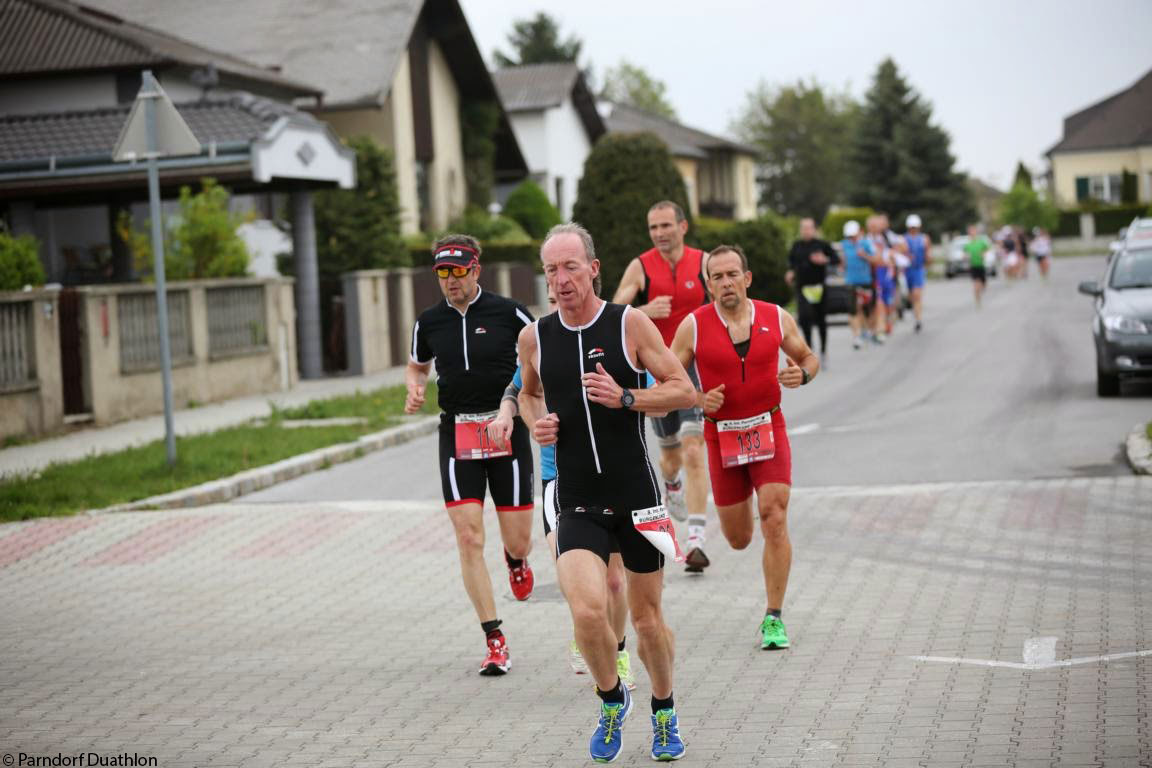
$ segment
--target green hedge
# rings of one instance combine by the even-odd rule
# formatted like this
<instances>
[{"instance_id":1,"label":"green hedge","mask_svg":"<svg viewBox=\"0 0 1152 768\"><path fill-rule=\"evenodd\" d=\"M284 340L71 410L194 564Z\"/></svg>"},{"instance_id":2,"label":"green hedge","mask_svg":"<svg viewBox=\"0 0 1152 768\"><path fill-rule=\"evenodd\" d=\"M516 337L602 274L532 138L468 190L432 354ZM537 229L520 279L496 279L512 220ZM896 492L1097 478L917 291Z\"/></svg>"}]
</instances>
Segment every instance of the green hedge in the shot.
<instances>
[{"instance_id":1,"label":"green hedge","mask_svg":"<svg viewBox=\"0 0 1152 768\"><path fill-rule=\"evenodd\" d=\"M39 256L39 242L31 235L16 237L0 232L0 291L21 291L25 285L39 286L44 283L45 275Z\"/></svg>"},{"instance_id":2,"label":"green hedge","mask_svg":"<svg viewBox=\"0 0 1152 768\"><path fill-rule=\"evenodd\" d=\"M1134 218L1142 217L1148 215L1148 207L1141 205L1127 205L1100 209L1094 212L1095 229L1098 236L1115 235L1120 228L1128 226Z\"/></svg>"},{"instance_id":3,"label":"green hedge","mask_svg":"<svg viewBox=\"0 0 1152 768\"><path fill-rule=\"evenodd\" d=\"M514 242L495 242L482 242L481 264L486 264L506 262L525 263L532 264L539 269L539 262L540 242L531 241L526 243ZM410 264L415 267L431 267L433 259L429 245L410 244L409 248Z\"/></svg>"},{"instance_id":4,"label":"green hedge","mask_svg":"<svg viewBox=\"0 0 1152 768\"><path fill-rule=\"evenodd\" d=\"M746 253L753 276L753 281L749 291L750 297L784 305L791 299L791 290L783 279L788 267L787 258L790 232L788 223L775 214L768 213L756 219L737 222L702 218L688 235L689 243L708 251L720 244L739 245Z\"/></svg>"},{"instance_id":5,"label":"green hedge","mask_svg":"<svg viewBox=\"0 0 1152 768\"><path fill-rule=\"evenodd\" d=\"M1059 217L1059 223L1053 235L1057 237L1077 237L1081 235L1080 224L1080 211L1061 211Z\"/></svg>"},{"instance_id":6,"label":"green hedge","mask_svg":"<svg viewBox=\"0 0 1152 768\"><path fill-rule=\"evenodd\" d=\"M860 207L858 208L843 208L828 212L820 226L820 231L822 238L830 242L836 242L843 239L843 228L845 223L850 220L854 220L859 223L863 232L868 217L874 214L874 210L869 207Z\"/></svg>"},{"instance_id":7,"label":"green hedge","mask_svg":"<svg viewBox=\"0 0 1152 768\"><path fill-rule=\"evenodd\" d=\"M551 227L563 223L559 213L552 205L544 191L536 184L528 179L511 191L503 207L503 214L517 222L532 238L539 239L544 237Z\"/></svg>"}]
</instances>

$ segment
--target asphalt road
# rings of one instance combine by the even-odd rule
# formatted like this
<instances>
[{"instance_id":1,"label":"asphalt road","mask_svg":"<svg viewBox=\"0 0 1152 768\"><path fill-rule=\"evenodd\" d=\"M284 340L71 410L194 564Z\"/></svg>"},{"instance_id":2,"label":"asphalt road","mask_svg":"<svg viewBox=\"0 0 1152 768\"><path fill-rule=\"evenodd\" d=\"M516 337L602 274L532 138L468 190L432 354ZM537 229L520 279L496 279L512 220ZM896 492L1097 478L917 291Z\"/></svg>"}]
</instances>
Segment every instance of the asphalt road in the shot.
<instances>
[{"instance_id":1,"label":"asphalt road","mask_svg":"<svg viewBox=\"0 0 1152 768\"><path fill-rule=\"evenodd\" d=\"M1100 278L1102 258L1058 259L1047 282L1034 275L1026 281L991 280L982 309L975 309L967 277L930 282L926 289L924 331L914 334L909 313L885 346L853 351L847 326L831 327L827 369L809 387L786 392L783 405L793 445L794 484L797 488L953 481L1014 480L1129 474L1121 441L1135 423L1152 419L1152 383L1126 383L1120 398L1106 400L1096 397L1090 299L1075 292L1079 281ZM435 437L429 437L244 497L243 501L315 501L440 498Z\"/></svg>"}]
</instances>

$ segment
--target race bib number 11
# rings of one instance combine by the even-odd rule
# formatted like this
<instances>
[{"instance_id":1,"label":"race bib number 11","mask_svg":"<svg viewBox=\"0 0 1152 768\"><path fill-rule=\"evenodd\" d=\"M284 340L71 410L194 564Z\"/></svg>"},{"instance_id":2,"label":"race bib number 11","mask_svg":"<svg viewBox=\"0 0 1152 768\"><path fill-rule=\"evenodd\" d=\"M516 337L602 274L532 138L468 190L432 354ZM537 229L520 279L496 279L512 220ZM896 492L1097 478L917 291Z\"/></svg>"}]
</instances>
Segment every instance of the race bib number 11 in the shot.
<instances>
[{"instance_id":1,"label":"race bib number 11","mask_svg":"<svg viewBox=\"0 0 1152 768\"><path fill-rule=\"evenodd\" d=\"M488 436L487 426L496 418L498 411L477 414L458 414L455 418L455 450L457 460L479 460L512 455L510 444L502 448L497 447Z\"/></svg>"},{"instance_id":2,"label":"race bib number 11","mask_svg":"<svg viewBox=\"0 0 1152 768\"><path fill-rule=\"evenodd\" d=\"M774 457L775 449L771 412L746 419L719 421L717 425L722 466L727 468L770 459Z\"/></svg>"}]
</instances>

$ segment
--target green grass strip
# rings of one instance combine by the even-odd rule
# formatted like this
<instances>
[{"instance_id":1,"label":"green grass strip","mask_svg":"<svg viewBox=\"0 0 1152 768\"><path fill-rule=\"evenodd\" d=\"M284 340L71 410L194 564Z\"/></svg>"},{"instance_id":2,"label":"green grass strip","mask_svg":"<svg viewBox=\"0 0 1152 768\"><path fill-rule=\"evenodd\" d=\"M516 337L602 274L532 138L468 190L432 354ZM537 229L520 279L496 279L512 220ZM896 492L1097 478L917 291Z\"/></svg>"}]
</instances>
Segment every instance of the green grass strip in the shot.
<instances>
[{"instance_id":1,"label":"green grass strip","mask_svg":"<svg viewBox=\"0 0 1152 768\"><path fill-rule=\"evenodd\" d=\"M163 441L63 464L56 464L30 475L0 481L0 521L7 522L42 516L68 515L80 511L129 502L194 486L335 444L348 442L396 423L403 409L404 387L391 387L379 391L312 402L298 409L277 410L267 423L238 426L209 433L177 438L177 464L168 468ZM369 419L366 425L287 428L280 425L284 418L326 418L335 416L360 416ZM435 414L435 389L430 385L424 412Z\"/></svg>"}]
</instances>

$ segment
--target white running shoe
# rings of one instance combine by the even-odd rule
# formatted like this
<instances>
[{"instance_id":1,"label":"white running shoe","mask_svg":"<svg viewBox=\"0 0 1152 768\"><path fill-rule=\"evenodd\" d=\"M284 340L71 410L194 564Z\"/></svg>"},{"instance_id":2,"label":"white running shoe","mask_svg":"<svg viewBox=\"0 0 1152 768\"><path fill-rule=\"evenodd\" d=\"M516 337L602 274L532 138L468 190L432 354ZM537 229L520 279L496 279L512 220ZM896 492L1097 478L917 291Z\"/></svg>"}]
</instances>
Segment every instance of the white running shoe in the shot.
<instances>
[{"instance_id":1,"label":"white running shoe","mask_svg":"<svg viewBox=\"0 0 1152 768\"><path fill-rule=\"evenodd\" d=\"M571 640L569 650L569 665L573 672L579 675L588 674L588 667L576 642Z\"/></svg>"}]
</instances>

